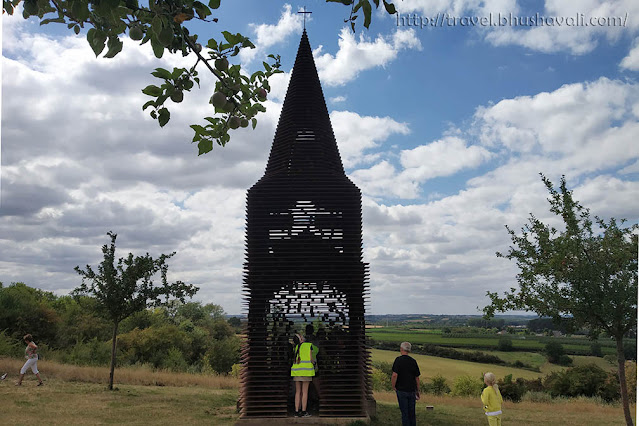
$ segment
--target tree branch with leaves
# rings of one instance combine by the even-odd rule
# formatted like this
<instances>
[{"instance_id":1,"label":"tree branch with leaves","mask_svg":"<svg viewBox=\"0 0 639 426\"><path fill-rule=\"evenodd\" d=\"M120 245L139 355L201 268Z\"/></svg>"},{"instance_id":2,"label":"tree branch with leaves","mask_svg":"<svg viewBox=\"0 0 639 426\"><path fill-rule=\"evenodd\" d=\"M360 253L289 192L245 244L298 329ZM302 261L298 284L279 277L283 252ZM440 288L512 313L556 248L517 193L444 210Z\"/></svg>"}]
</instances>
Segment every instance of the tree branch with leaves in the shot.
<instances>
[{"instance_id":1,"label":"tree branch with leaves","mask_svg":"<svg viewBox=\"0 0 639 426\"><path fill-rule=\"evenodd\" d=\"M155 56L161 59L165 51L186 55L195 54L195 63L190 69L174 67L172 71L157 67L152 75L163 82L146 86L141 92L153 98L143 105L143 110L150 109L149 114L162 128L169 122L171 115L167 101L182 103L185 93L200 85L198 67L202 66L217 78L215 90L209 101L214 107L215 115L204 117L206 123L190 125L194 133L192 142L197 143L199 155L210 152L215 144L223 146L230 141L231 135L230 131L251 125L253 129L257 126L257 114L267 111L264 104L271 89L268 81L274 74L281 73L279 55L268 55L270 62L262 62L263 70L256 71L250 75L243 73L240 64L229 66L228 58L238 55L242 48L256 48L247 36L223 30L221 39L212 38L203 44L198 41L198 34L192 33L186 25L192 20L215 24L219 19L210 17L220 8L221 0L210 0L205 4L197 0L154 0L141 4L136 0L3 0L3 12L11 15L19 4L23 3L23 17L27 19L32 16L40 18L40 24L59 23L65 25L76 34L87 28L86 38L96 57L106 51L103 58L114 58L123 48L122 36L128 33L130 38L143 44L149 43ZM339 3L351 7L350 16L345 20L354 31L359 12L363 15L364 27L369 28L372 17L372 4L379 8L381 0L326 0L327 3ZM396 13L394 4L383 0L384 9L390 14Z\"/></svg>"}]
</instances>

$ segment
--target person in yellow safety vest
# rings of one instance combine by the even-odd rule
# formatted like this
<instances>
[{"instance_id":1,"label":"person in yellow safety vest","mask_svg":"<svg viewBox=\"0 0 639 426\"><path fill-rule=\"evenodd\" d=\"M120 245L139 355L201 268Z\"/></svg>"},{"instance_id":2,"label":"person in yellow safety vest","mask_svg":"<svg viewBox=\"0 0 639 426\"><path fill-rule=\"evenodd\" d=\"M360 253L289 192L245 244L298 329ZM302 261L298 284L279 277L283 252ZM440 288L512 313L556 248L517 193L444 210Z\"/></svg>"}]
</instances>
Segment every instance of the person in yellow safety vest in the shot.
<instances>
[{"instance_id":1,"label":"person in yellow safety vest","mask_svg":"<svg viewBox=\"0 0 639 426\"><path fill-rule=\"evenodd\" d=\"M501 413L502 415L501 405L503 400L496 382L496 378L494 374L490 372L484 374L484 382L487 386L483 391L481 397L483 408L487 417L489 426L501 426Z\"/></svg>"},{"instance_id":2,"label":"person in yellow safety vest","mask_svg":"<svg viewBox=\"0 0 639 426\"><path fill-rule=\"evenodd\" d=\"M291 375L295 383L295 408L297 417L311 417L307 411L308 393L309 385L315 375L315 357L312 348L312 343L304 342L304 338L300 334L296 334L293 338L294 348L293 364L291 368Z\"/></svg>"}]
</instances>

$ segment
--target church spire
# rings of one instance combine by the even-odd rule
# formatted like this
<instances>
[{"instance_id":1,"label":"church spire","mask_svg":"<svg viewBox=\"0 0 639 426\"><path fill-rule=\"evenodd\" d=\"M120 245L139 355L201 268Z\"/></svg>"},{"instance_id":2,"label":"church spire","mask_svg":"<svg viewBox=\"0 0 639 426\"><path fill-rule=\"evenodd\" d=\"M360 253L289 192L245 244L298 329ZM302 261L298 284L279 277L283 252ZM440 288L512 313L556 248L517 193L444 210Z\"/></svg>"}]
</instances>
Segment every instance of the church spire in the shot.
<instances>
[{"instance_id":1,"label":"church spire","mask_svg":"<svg viewBox=\"0 0 639 426\"><path fill-rule=\"evenodd\" d=\"M329 116L307 34L304 29L301 39L287 92L272 146L266 170L266 175L283 172L293 174L334 173L345 174L330 121Z\"/></svg>"}]
</instances>

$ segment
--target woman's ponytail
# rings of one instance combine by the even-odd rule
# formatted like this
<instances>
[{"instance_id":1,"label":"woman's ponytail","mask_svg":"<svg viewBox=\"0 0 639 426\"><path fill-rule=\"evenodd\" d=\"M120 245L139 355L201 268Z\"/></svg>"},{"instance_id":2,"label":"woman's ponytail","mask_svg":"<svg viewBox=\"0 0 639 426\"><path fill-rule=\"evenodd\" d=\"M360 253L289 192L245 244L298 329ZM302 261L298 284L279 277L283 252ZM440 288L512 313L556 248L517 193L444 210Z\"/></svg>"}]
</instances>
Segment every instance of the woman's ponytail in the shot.
<instances>
[{"instance_id":1,"label":"woman's ponytail","mask_svg":"<svg viewBox=\"0 0 639 426\"><path fill-rule=\"evenodd\" d=\"M295 346L294 353L294 364L299 364L301 361L300 354L301 341L301 337L299 334L295 334L293 338L293 342Z\"/></svg>"}]
</instances>

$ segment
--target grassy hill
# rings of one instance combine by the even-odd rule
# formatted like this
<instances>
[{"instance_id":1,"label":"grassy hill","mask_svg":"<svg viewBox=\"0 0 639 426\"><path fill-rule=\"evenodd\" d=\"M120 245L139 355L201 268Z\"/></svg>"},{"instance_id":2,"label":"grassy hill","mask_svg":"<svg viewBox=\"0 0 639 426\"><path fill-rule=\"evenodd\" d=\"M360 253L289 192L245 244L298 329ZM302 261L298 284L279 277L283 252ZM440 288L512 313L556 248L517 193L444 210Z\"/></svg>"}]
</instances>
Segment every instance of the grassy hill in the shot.
<instances>
[{"instance_id":1,"label":"grassy hill","mask_svg":"<svg viewBox=\"0 0 639 426\"><path fill-rule=\"evenodd\" d=\"M518 360L530 366L539 368L543 374L547 374L551 372L565 368L548 362L546 356L537 352L522 352L518 351L514 352L494 351L484 350L480 351L489 355L493 355L509 363L513 363ZM573 360L573 366L588 364L594 364L605 370L612 370L616 371L617 367L616 364L612 364L603 358L594 356L570 355ZM457 348L460 351L474 351L476 350L462 349Z\"/></svg>"},{"instance_id":2,"label":"grassy hill","mask_svg":"<svg viewBox=\"0 0 639 426\"><path fill-rule=\"evenodd\" d=\"M441 374L448 380L449 384L457 377L463 375L468 375L480 377L483 372L491 371L499 378L512 373L514 378L521 377L527 379L533 379L541 376L541 374L533 371L511 367L456 360L425 355L411 354L419 364L422 375L422 380ZM392 364L396 357L399 356L399 352L372 349L372 360L380 362L388 362Z\"/></svg>"}]
</instances>

